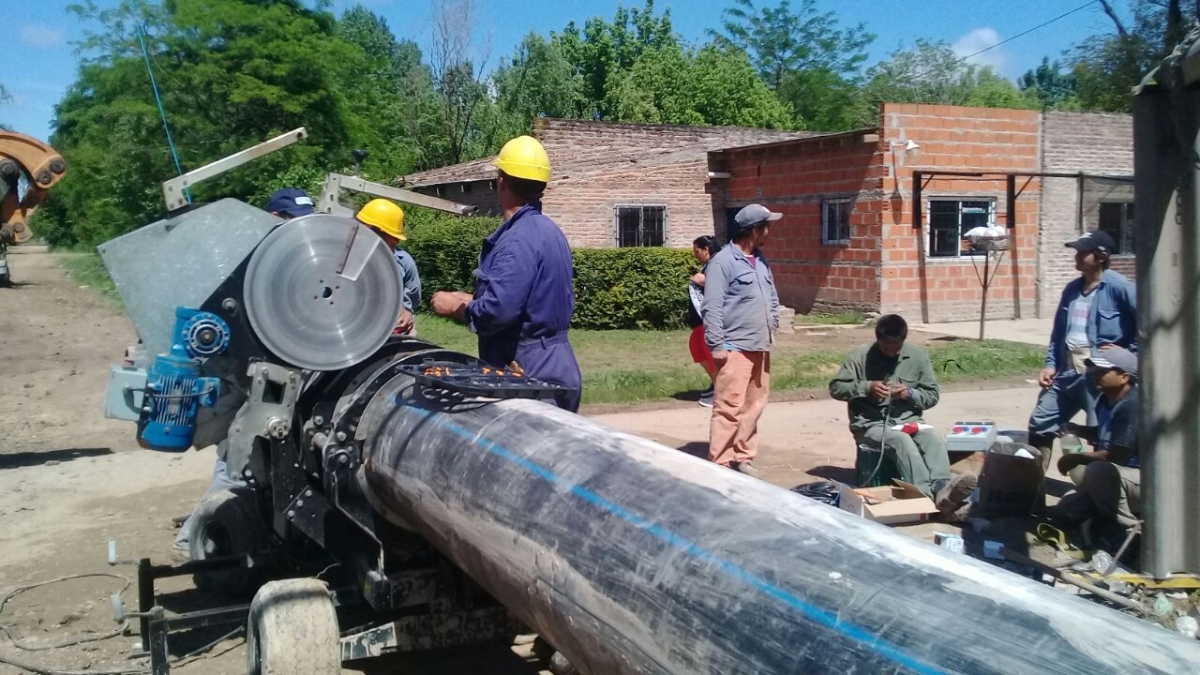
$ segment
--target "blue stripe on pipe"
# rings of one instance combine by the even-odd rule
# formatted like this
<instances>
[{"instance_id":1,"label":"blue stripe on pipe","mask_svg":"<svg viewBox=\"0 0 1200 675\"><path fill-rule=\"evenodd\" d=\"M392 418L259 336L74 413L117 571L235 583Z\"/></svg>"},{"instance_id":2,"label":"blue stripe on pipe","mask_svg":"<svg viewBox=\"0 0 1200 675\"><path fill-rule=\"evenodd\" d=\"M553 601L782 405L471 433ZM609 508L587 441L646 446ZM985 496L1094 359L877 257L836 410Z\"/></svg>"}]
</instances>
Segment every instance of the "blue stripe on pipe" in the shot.
<instances>
[{"instance_id":1,"label":"blue stripe on pipe","mask_svg":"<svg viewBox=\"0 0 1200 675\"><path fill-rule=\"evenodd\" d=\"M900 647L880 638L864 627L842 620L834 613L812 604L729 561L723 559L683 537L630 511L579 485L566 480L547 469L490 440L482 438L462 427L437 417L433 412L408 405L397 396L393 396L393 401L408 408L412 411L473 444L486 450L575 495L584 501L626 521L693 557L714 564L729 575L796 610L817 623L834 630L908 669L922 675L941 675L945 672L903 651Z\"/></svg>"}]
</instances>

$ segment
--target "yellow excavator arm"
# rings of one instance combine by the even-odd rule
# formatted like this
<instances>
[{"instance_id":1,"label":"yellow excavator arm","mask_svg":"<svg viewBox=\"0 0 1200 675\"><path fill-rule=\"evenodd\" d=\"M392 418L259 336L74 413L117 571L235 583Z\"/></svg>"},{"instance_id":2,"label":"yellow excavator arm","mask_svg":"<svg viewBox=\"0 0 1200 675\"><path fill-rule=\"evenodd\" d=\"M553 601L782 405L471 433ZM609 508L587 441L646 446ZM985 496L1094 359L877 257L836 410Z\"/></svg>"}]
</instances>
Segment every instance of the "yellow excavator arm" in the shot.
<instances>
[{"instance_id":1,"label":"yellow excavator arm","mask_svg":"<svg viewBox=\"0 0 1200 675\"><path fill-rule=\"evenodd\" d=\"M49 189L66 175L67 167L62 157L50 146L24 134L0 130L0 195L0 242L19 244L29 240L33 234L28 223L30 216L44 201ZM23 174L28 182L24 196L19 193L19 180Z\"/></svg>"}]
</instances>

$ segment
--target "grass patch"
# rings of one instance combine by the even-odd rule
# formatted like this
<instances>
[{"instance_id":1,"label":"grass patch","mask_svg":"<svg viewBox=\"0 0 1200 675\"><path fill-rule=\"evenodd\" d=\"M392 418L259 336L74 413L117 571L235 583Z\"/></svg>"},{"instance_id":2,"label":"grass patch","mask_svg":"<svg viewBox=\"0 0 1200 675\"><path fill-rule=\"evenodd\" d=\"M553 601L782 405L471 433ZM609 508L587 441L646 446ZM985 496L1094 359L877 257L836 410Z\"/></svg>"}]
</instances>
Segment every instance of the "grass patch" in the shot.
<instances>
[{"instance_id":1,"label":"grass patch","mask_svg":"<svg viewBox=\"0 0 1200 675\"><path fill-rule=\"evenodd\" d=\"M866 317L863 313L854 311L844 311L846 312L826 313L819 313L815 312L807 314L796 314L794 322L801 325L860 325L866 322Z\"/></svg>"},{"instance_id":2,"label":"grass patch","mask_svg":"<svg viewBox=\"0 0 1200 675\"><path fill-rule=\"evenodd\" d=\"M571 330L571 341L583 372L584 404L632 403L668 400L682 393L702 390L708 386L708 380L702 369L691 361L687 348L688 331L611 331ZM929 346L928 351L940 383L979 381L1034 374L1042 367L1044 347L996 340L959 340ZM772 389L778 391L826 387L845 357L846 349L817 350L787 343L776 346L772 367ZM437 317L422 315L417 318L420 337L450 348L475 353L475 337L463 327Z\"/></svg>"},{"instance_id":3,"label":"grass patch","mask_svg":"<svg viewBox=\"0 0 1200 675\"><path fill-rule=\"evenodd\" d=\"M709 381L701 368L692 362L687 347L689 331L573 330L570 337L583 373L585 404L633 403L668 400L680 394L705 389ZM927 347L940 383L985 380L1035 374L1043 365L1045 347L995 340L955 340ZM772 388L777 391L824 388L844 359L846 349L813 349L809 346L784 342L773 351ZM118 306L122 304L111 279L95 252L55 251L56 256L77 284L89 286ZM428 314L417 315L419 337L447 349L477 355L477 337L460 324ZM826 323L862 323L863 315L854 313L818 315L832 319Z\"/></svg>"},{"instance_id":4,"label":"grass patch","mask_svg":"<svg viewBox=\"0 0 1200 675\"><path fill-rule=\"evenodd\" d=\"M102 263L99 254L94 252L62 251L55 250L54 254L71 277L81 286L87 286L96 290L99 294L119 307L123 304L112 280Z\"/></svg>"}]
</instances>

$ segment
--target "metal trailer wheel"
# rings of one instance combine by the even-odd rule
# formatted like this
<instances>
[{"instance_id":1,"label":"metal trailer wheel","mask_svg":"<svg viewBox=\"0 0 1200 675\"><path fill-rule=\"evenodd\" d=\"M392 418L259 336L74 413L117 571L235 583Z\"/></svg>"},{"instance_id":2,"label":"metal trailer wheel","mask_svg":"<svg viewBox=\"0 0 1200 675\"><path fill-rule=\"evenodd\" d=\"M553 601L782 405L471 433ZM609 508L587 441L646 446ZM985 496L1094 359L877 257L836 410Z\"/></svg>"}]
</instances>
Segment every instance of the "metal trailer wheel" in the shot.
<instances>
[{"instance_id":1,"label":"metal trailer wheel","mask_svg":"<svg viewBox=\"0 0 1200 675\"><path fill-rule=\"evenodd\" d=\"M325 584L314 579L290 579L266 583L257 593L251 605L247 630L248 675L340 675L341 667L338 621L332 600Z\"/></svg>"},{"instance_id":2,"label":"metal trailer wheel","mask_svg":"<svg viewBox=\"0 0 1200 675\"><path fill-rule=\"evenodd\" d=\"M235 488L214 493L201 500L191 517L195 522L188 542L190 559L194 561L224 557L253 554L263 550L267 542L267 533L256 508L254 493L247 489ZM193 574L193 582L199 590L230 596L249 596L262 584L267 570L261 567L237 567Z\"/></svg>"}]
</instances>

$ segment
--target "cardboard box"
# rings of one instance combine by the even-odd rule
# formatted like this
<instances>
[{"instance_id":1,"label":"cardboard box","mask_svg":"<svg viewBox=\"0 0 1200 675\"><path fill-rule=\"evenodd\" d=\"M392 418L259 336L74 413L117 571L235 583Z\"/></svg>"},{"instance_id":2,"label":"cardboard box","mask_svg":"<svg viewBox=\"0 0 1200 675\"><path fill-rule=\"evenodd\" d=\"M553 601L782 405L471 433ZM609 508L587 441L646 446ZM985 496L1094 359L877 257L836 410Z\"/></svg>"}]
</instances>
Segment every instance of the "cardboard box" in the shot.
<instances>
[{"instance_id":1,"label":"cardboard box","mask_svg":"<svg viewBox=\"0 0 1200 675\"><path fill-rule=\"evenodd\" d=\"M895 485L870 488L854 488L846 486L841 490L839 498L840 508L860 516L883 524L892 525L927 521L931 515L938 513L935 503L923 494L917 487L899 480L894 480Z\"/></svg>"},{"instance_id":2,"label":"cardboard box","mask_svg":"<svg viewBox=\"0 0 1200 675\"><path fill-rule=\"evenodd\" d=\"M978 501L971 514L987 518L1010 516L1020 517L1043 512L1045 508L1045 485L1041 464L1038 459L1018 457L1017 453L1023 449L1036 457L1038 450L1018 443L996 443L986 455L978 486Z\"/></svg>"}]
</instances>

